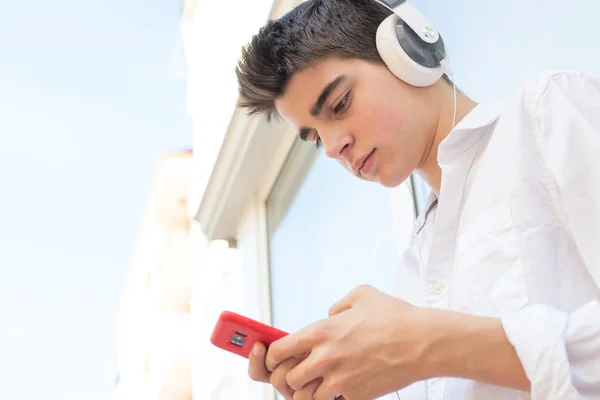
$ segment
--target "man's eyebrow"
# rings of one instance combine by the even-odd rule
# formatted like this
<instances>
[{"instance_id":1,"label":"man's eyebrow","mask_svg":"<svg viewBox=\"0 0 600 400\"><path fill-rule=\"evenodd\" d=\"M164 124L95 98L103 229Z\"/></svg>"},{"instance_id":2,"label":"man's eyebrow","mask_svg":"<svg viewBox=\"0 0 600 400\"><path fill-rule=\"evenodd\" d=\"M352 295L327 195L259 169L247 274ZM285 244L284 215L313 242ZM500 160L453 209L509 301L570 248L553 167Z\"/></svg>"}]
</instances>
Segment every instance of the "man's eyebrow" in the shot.
<instances>
[{"instance_id":1,"label":"man's eyebrow","mask_svg":"<svg viewBox=\"0 0 600 400\"><path fill-rule=\"evenodd\" d=\"M310 111L311 115L315 116L319 115L327 99L332 92L346 79L346 75L340 75L325 86L318 98L311 108Z\"/></svg>"}]
</instances>

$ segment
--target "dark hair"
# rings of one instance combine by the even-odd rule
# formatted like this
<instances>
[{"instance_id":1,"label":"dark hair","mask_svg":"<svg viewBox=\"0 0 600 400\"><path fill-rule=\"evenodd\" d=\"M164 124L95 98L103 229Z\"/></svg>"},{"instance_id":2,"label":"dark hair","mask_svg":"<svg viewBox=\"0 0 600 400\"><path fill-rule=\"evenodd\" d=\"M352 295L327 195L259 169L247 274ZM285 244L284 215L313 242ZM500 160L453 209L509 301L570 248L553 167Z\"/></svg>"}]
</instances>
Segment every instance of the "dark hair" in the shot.
<instances>
[{"instance_id":1,"label":"dark hair","mask_svg":"<svg viewBox=\"0 0 600 400\"><path fill-rule=\"evenodd\" d=\"M283 94L288 81L293 74L319 59L335 56L348 59L353 58L384 64L376 48L376 32L381 22L392 12L372 0L308 0L278 19L269 21L242 50L241 58L236 69L240 96L237 105L248 109L249 115L261 113L266 115L268 119L277 114L274 101Z\"/></svg>"}]
</instances>

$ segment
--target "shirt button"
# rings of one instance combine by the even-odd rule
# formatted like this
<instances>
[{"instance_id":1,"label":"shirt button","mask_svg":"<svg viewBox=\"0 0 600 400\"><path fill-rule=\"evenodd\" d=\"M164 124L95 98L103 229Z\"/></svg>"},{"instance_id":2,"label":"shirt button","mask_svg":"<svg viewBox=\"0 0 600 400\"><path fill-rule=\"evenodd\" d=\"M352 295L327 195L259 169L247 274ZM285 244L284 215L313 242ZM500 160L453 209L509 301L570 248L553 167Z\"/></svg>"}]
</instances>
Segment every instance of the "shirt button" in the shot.
<instances>
[{"instance_id":1,"label":"shirt button","mask_svg":"<svg viewBox=\"0 0 600 400\"><path fill-rule=\"evenodd\" d=\"M444 289L444 285L437 283L432 285L432 291L436 294L438 295L442 293Z\"/></svg>"}]
</instances>

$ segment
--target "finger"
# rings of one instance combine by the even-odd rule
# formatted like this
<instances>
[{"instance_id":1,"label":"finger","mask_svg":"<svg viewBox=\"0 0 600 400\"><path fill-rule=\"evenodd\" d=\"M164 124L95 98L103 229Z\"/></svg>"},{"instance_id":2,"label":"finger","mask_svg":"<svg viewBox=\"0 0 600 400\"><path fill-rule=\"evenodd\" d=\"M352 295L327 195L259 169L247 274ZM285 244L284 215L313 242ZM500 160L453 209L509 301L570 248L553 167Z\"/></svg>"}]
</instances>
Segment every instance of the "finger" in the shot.
<instances>
[{"instance_id":1,"label":"finger","mask_svg":"<svg viewBox=\"0 0 600 400\"><path fill-rule=\"evenodd\" d=\"M272 343L269 347L266 357L266 366L268 371L272 371L282 362L290 358L302 358L302 355L310 353L314 347L323 341L327 336L328 328L329 324L327 320L323 320L308 326L297 333L288 335Z\"/></svg>"},{"instance_id":2,"label":"finger","mask_svg":"<svg viewBox=\"0 0 600 400\"><path fill-rule=\"evenodd\" d=\"M370 291L374 288L368 285L360 285L355 288L347 295L329 308L329 317L336 315L349 309L368 291Z\"/></svg>"},{"instance_id":3,"label":"finger","mask_svg":"<svg viewBox=\"0 0 600 400\"><path fill-rule=\"evenodd\" d=\"M249 358L249 364L248 371L249 375L252 380L262 382L269 383L270 379L270 373L267 369L265 364L266 348L264 344L257 342L253 347L250 353Z\"/></svg>"},{"instance_id":4,"label":"finger","mask_svg":"<svg viewBox=\"0 0 600 400\"><path fill-rule=\"evenodd\" d=\"M293 400L313 400L313 396L316 390L322 382L322 379L318 379L311 382L307 385L303 387L299 390L295 391L294 395Z\"/></svg>"},{"instance_id":5,"label":"finger","mask_svg":"<svg viewBox=\"0 0 600 400\"><path fill-rule=\"evenodd\" d=\"M313 400L332 400L337 399L335 400L343 399L339 392L331 383L331 379L325 379L319 386L313 395Z\"/></svg>"},{"instance_id":6,"label":"finger","mask_svg":"<svg viewBox=\"0 0 600 400\"><path fill-rule=\"evenodd\" d=\"M302 361L288 372L286 377L288 385L294 390L298 390L309 384L311 382L323 377L327 376L327 374L335 365L333 359L329 359L324 356L322 351L316 350L310 354L307 358Z\"/></svg>"},{"instance_id":7,"label":"finger","mask_svg":"<svg viewBox=\"0 0 600 400\"><path fill-rule=\"evenodd\" d=\"M294 390L287 385L286 375L300 360L292 358L285 361L278 366L271 374L270 378L270 382L277 392L284 396L286 400L293 400Z\"/></svg>"},{"instance_id":8,"label":"finger","mask_svg":"<svg viewBox=\"0 0 600 400\"><path fill-rule=\"evenodd\" d=\"M351 308L355 300L351 299L350 300L347 296L342 299L330 307L330 308L328 312L328 316L331 317L341 313Z\"/></svg>"}]
</instances>

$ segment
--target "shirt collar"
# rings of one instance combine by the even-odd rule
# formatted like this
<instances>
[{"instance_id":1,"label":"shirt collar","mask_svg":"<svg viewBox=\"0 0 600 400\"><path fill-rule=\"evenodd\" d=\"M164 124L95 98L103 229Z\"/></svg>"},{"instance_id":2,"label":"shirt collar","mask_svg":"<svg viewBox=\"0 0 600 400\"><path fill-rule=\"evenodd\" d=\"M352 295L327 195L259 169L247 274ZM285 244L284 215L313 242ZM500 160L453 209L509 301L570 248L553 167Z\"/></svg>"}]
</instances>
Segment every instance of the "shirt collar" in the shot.
<instances>
[{"instance_id":1,"label":"shirt collar","mask_svg":"<svg viewBox=\"0 0 600 400\"><path fill-rule=\"evenodd\" d=\"M438 162L441 166L452 161L454 157L462 153L470 148L480 140L484 135L476 133L479 129L488 127L493 124L498 120L502 113L504 101L500 101L488 102L479 104L468 114L464 117L440 144L438 150Z\"/></svg>"},{"instance_id":2,"label":"shirt collar","mask_svg":"<svg viewBox=\"0 0 600 400\"><path fill-rule=\"evenodd\" d=\"M483 133L490 131L487 129L482 129L492 126L500 117L504 108L505 100L498 100L500 101L488 102L479 104L468 114L464 117L440 144L438 150L438 164L443 165L456 160L456 156L466 151L484 137ZM431 191L424 207L421 213L417 216L410 242L411 246L417 235L417 233L426 222L428 211L435 211L438 197Z\"/></svg>"}]
</instances>

